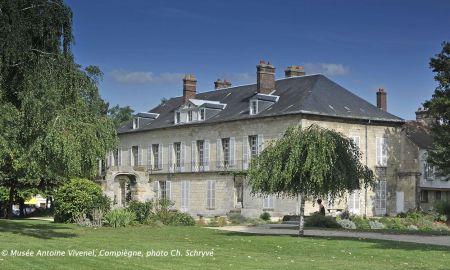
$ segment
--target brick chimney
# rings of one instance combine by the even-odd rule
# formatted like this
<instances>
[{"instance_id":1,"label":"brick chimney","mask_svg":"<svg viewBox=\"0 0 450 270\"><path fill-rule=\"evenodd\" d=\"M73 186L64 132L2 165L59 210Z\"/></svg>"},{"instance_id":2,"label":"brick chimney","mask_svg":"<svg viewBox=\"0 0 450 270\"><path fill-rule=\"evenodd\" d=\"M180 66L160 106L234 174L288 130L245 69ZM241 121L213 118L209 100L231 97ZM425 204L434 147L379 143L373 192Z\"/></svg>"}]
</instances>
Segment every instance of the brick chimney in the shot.
<instances>
[{"instance_id":1,"label":"brick chimney","mask_svg":"<svg viewBox=\"0 0 450 270\"><path fill-rule=\"evenodd\" d=\"M416 117L416 121L419 122L420 122L426 125L431 125L436 122L436 119L432 117L431 118L428 110L421 107L420 106L416 112L415 111Z\"/></svg>"},{"instance_id":2,"label":"brick chimney","mask_svg":"<svg viewBox=\"0 0 450 270\"><path fill-rule=\"evenodd\" d=\"M196 97L196 89L197 81L195 75L189 74L187 74L183 79L183 101L186 102L190 99L192 99Z\"/></svg>"},{"instance_id":3,"label":"brick chimney","mask_svg":"<svg viewBox=\"0 0 450 270\"><path fill-rule=\"evenodd\" d=\"M306 74L303 66L288 66L286 70L285 71L285 77L287 78L299 76L304 76Z\"/></svg>"},{"instance_id":4,"label":"brick chimney","mask_svg":"<svg viewBox=\"0 0 450 270\"><path fill-rule=\"evenodd\" d=\"M221 79L217 79L214 83L215 87L215 90L218 90L231 87L231 85L232 85L230 81L226 80L226 78L223 82Z\"/></svg>"},{"instance_id":5,"label":"brick chimney","mask_svg":"<svg viewBox=\"0 0 450 270\"><path fill-rule=\"evenodd\" d=\"M380 88L377 93L376 95L377 97L377 107L382 110L385 111L387 111L387 94L384 90L383 88Z\"/></svg>"},{"instance_id":6,"label":"brick chimney","mask_svg":"<svg viewBox=\"0 0 450 270\"><path fill-rule=\"evenodd\" d=\"M270 64L270 62L269 61L266 65L265 61L261 60L259 64L255 67L257 67L257 91L258 93L267 94L271 93L275 88L275 70L274 66Z\"/></svg>"}]
</instances>

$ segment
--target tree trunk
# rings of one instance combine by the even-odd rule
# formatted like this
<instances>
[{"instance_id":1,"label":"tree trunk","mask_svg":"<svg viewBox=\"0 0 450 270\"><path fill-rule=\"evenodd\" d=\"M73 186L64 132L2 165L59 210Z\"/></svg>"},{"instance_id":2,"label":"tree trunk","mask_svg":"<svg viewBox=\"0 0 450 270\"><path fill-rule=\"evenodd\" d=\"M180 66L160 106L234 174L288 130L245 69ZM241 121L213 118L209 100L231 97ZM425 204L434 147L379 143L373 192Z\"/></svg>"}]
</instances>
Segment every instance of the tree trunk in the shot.
<instances>
[{"instance_id":1,"label":"tree trunk","mask_svg":"<svg viewBox=\"0 0 450 270\"><path fill-rule=\"evenodd\" d=\"M12 210L12 208L14 201L15 190L13 186L11 186L10 189L9 194L9 198L7 203L6 216L7 219L11 219L13 215Z\"/></svg>"},{"instance_id":2,"label":"tree trunk","mask_svg":"<svg viewBox=\"0 0 450 270\"><path fill-rule=\"evenodd\" d=\"M20 217L24 217L25 215L24 209L25 207L25 202L23 198L19 197L17 201L18 201L19 205L19 211Z\"/></svg>"},{"instance_id":3,"label":"tree trunk","mask_svg":"<svg viewBox=\"0 0 450 270\"><path fill-rule=\"evenodd\" d=\"M305 203L304 196L303 194L299 196L299 204L300 208L299 219L299 228L298 235L299 237L304 236L304 211Z\"/></svg>"}]
</instances>

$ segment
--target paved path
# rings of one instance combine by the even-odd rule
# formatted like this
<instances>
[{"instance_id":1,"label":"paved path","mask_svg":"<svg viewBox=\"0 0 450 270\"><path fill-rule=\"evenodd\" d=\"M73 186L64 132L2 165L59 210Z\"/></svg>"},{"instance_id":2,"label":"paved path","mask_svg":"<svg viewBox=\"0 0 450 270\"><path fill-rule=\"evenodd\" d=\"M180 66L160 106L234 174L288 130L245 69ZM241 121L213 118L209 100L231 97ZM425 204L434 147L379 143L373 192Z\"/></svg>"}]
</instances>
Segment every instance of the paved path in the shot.
<instances>
[{"instance_id":1,"label":"paved path","mask_svg":"<svg viewBox=\"0 0 450 270\"><path fill-rule=\"evenodd\" d=\"M416 235L394 234L390 234L366 232L354 232L338 230L324 230L308 229L304 231L306 236L336 237L360 238L365 239L371 239L395 241L434 245L446 246L450 246L450 236L432 236ZM278 226L274 227L269 225L260 225L258 226L236 226L214 227L209 227L207 228L225 231L255 234L272 235L297 235L297 230L287 228L290 226Z\"/></svg>"}]
</instances>

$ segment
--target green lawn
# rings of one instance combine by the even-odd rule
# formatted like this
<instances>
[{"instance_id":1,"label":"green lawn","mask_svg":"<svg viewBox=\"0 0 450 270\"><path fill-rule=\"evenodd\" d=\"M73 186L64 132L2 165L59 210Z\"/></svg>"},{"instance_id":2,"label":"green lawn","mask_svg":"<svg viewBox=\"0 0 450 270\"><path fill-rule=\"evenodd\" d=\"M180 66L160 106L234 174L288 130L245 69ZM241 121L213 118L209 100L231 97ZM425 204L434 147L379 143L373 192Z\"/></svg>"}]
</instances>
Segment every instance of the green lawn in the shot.
<instances>
[{"instance_id":1,"label":"green lawn","mask_svg":"<svg viewBox=\"0 0 450 270\"><path fill-rule=\"evenodd\" d=\"M365 269L450 269L450 248L382 241L337 239L310 237L301 238L286 236L257 236L223 232L197 227L172 227L154 228L142 226L116 229L112 228L91 229L67 224L58 224L42 221L22 220L10 221L0 220L0 269L350 269L354 270ZM147 251L152 250L179 250L183 256L187 250L213 251L213 257L189 257L185 256L145 257ZM94 250L97 256L76 257L67 255L63 257L36 257L37 250L56 250L68 252L70 250L87 251ZM141 251L144 257L99 257L100 250L124 250ZM35 251L35 255L31 257L1 256L3 250Z\"/></svg>"}]
</instances>

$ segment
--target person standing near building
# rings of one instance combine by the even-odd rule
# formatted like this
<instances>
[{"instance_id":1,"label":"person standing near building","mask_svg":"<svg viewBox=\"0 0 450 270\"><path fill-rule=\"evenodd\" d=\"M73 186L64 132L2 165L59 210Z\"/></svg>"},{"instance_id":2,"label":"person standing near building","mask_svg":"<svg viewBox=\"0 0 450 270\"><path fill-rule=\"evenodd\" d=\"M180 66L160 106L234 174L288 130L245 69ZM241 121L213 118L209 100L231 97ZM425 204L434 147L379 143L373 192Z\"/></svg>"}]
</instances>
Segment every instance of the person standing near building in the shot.
<instances>
[{"instance_id":1,"label":"person standing near building","mask_svg":"<svg viewBox=\"0 0 450 270\"><path fill-rule=\"evenodd\" d=\"M320 199L318 199L317 202L319 206L319 214L323 215L324 217L325 215L325 208L322 204L322 200Z\"/></svg>"}]
</instances>

